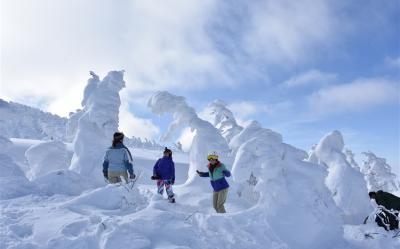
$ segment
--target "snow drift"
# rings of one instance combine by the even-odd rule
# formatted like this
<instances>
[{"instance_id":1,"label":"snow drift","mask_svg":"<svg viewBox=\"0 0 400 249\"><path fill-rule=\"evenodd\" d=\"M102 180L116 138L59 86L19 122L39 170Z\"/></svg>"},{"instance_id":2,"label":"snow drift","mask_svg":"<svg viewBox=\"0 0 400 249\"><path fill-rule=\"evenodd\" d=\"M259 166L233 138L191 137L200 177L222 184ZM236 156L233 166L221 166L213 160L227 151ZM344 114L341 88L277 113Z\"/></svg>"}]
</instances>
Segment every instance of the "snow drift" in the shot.
<instances>
[{"instance_id":1,"label":"snow drift","mask_svg":"<svg viewBox=\"0 0 400 249\"><path fill-rule=\"evenodd\" d=\"M6 154L11 147L13 143L8 139L4 137L0 136L0 196L0 200L7 199L15 198L37 192L36 186L28 180L23 172L17 164L13 160L13 159Z\"/></svg>"},{"instance_id":2,"label":"snow drift","mask_svg":"<svg viewBox=\"0 0 400 249\"><path fill-rule=\"evenodd\" d=\"M48 141L31 146L25 153L30 169L28 173L28 177L32 179L42 176L52 171L66 169L69 167L71 158L70 154L67 150L66 146L63 142L57 141Z\"/></svg>"}]
</instances>

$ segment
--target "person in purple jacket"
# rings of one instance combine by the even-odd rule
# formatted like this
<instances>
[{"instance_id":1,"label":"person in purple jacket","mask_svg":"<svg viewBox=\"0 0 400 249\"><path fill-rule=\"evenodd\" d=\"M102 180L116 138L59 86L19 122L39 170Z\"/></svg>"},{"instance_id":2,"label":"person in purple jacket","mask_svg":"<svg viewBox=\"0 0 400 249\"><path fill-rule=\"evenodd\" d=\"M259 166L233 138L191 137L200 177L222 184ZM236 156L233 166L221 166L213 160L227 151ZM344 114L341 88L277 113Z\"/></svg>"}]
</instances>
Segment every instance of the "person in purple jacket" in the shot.
<instances>
[{"instance_id":1,"label":"person in purple jacket","mask_svg":"<svg viewBox=\"0 0 400 249\"><path fill-rule=\"evenodd\" d=\"M175 203L174 192L173 194L172 185L174 184L175 180L175 168L174 163L172 159L172 151L166 147L163 154L163 157L159 159L158 160L154 166L153 171L153 176L150 178L153 180L157 180L158 193L163 196L164 189L164 185L167 193L169 202L174 203Z\"/></svg>"}]
</instances>

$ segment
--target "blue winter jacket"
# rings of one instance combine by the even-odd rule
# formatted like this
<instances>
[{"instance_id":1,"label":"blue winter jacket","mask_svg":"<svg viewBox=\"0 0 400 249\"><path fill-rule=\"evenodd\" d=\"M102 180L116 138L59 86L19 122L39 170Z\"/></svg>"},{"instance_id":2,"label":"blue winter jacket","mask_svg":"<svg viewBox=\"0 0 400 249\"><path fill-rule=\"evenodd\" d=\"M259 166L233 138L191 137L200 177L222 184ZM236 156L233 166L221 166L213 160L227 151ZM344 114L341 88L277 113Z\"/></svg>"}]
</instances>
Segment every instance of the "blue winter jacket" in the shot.
<instances>
[{"instance_id":1,"label":"blue winter jacket","mask_svg":"<svg viewBox=\"0 0 400 249\"><path fill-rule=\"evenodd\" d=\"M103 167L103 172L107 173L109 171L128 171L132 176L133 172L132 157L130 152L128 148L122 143L118 143L115 147L111 147L107 150L104 158Z\"/></svg>"},{"instance_id":2,"label":"blue winter jacket","mask_svg":"<svg viewBox=\"0 0 400 249\"><path fill-rule=\"evenodd\" d=\"M165 156L159 159L158 160L154 166L153 170L153 174L154 176L158 176L163 180L170 180L175 181L175 168L174 163L172 159L172 157L166 156Z\"/></svg>"}]
</instances>

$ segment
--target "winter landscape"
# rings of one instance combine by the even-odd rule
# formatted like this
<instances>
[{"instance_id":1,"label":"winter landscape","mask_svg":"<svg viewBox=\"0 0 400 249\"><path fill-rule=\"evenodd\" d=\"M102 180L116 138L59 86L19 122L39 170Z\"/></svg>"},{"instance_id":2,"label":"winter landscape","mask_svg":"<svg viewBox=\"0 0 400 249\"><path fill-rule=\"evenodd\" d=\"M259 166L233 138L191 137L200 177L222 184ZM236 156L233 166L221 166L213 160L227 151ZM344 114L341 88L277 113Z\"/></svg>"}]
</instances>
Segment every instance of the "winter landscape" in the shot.
<instances>
[{"instance_id":1,"label":"winter landscape","mask_svg":"<svg viewBox=\"0 0 400 249\"><path fill-rule=\"evenodd\" d=\"M123 248L188 249L400 249L400 229L386 229L375 222L375 217L380 213L377 202L369 196L368 192L382 190L400 197L399 159L400 121L400 56L399 49L400 31L382 33L384 44L393 49L393 55L381 47L376 53L386 58L386 69L377 68L372 76L356 67L352 75L346 69L335 75L312 69L307 73L292 77L276 87L270 82L280 78L268 70L285 71L298 66L305 52L312 54L308 47L318 48L323 35L310 27L318 16L322 31L334 27L329 18L332 5L329 1L299 1L299 6L290 2L264 1L250 4L202 3L172 1L166 5L154 1L125 4L104 1L91 12L87 3L33 3L5 1L2 5L2 53L0 99L0 249L119 249ZM48 21L55 19L65 33L85 37L77 25L72 28L60 25L77 9L77 17L92 24L81 29L95 35L97 31L92 30L103 17L115 25L109 31L118 42L124 43L124 14L136 14L144 21L135 26L134 35L137 44L127 46L140 61L114 61L106 48L100 55L82 53L94 59L86 64L78 60L79 76L62 79L63 75L75 74L58 66L69 67L68 56L63 54L64 62L37 59L37 65L11 59L11 52L20 59L17 49L26 49L19 45L11 45L22 30L10 22L18 19L22 26L35 19L40 27L50 27L52 38L56 32ZM107 152L117 131L125 133L123 143L131 153L135 178L113 184L103 173ZM229 172L225 174L229 187L225 213L216 213L213 207L213 190L207 177L199 177L199 171L207 171L210 155L217 156ZM175 172L172 186L176 203L158 193L153 168L159 158L165 157L165 147L171 148ZM261 22L252 37L259 39L259 44L251 43L256 52L230 50L242 49L229 34L237 32L236 25L250 26L233 18L245 14L256 20L265 18L266 26ZM362 29L365 36L380 24L399 19L400 7L383 0L385 7L378 8L369 31ZM293 102L263 107L261 102L253 101L253 109L243 102L233 103L236 89L241 102L251 95L265 99L285 96ZM294 91L293 95L278 95L292 88L315 87L315 92L305 94L311 107L301 114L302 101L296 102L304 89ZM303 123L327 121L328 126L311 126L303 132L275 124L290 121L290 127L305 127ZM369 3L354 18L372 13L376 5ZM36 78L35 69L41 64L50 74ZM354 78L351 83L336 83L340 73ZM59 19L45 11L48 5L61 11ZM248 80L259 81L260 73L270 80L262 87ZM210 24L206 13L212 9L219 18ZM294 23L281 22L282 12L292 15ZM360 140L350 131L361 127L357 134L369 134ZM160 51L151 46L154 39L160 39ZM353 10L354 5L342 3L339 9ZM346 126L344 121L353 117L361 120ZM187 39L182 46L180 39L188 33L193 40ZM44 57L51 58L51 52L41 47ZM225 35L215 37L211 33L220 29ZM53 52L69 46L62 41ZM310 11L308 17L301 14L305 5ZM209 46L221 51L211 56ZM112 52L124 57L125 53L112 48ZM298 40L303 36L307 37L307 46ZM214 38L204 44L203 35ZM358 22L348 30L356 33ZM16 14L22 5L29 9ZM297 139L298 133L302 135L304 143ZM266 72L259 63L270 67ZM277 66L287 62L284 70ZM273 48L262 47L263 41ZM376 120L383 125L374 127ZM40 46L33 37L32 43Z\"/></svg>"}]
</instances>

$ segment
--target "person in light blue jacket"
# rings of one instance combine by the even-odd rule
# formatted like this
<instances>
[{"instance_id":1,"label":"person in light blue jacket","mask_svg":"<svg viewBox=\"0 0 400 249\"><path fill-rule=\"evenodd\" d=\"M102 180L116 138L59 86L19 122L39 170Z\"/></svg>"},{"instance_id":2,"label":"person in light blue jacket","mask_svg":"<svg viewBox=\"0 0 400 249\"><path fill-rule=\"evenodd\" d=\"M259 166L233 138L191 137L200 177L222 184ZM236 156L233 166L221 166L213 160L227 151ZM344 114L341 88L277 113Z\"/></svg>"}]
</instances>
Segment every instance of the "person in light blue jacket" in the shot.
<instances>
[{"instance_id":1,"label":"person in light blue jacket","mask_svg":"<svg viewBox=\"0 0 400 249\"><path fill-rule=\"evenodd\" d=\"M103 166L103 176L107 179L109 183L116 183L121 182L121 177L124 178L125 182L128 182L128 171L129 173L129 178L134 180L136 176L135 176L132 163L132 156L128 148L123 144L124 134L120 132L115 132L113 136L113 140L112 145L106 152L104 159Z\"/></svg>"}]
</instances>

